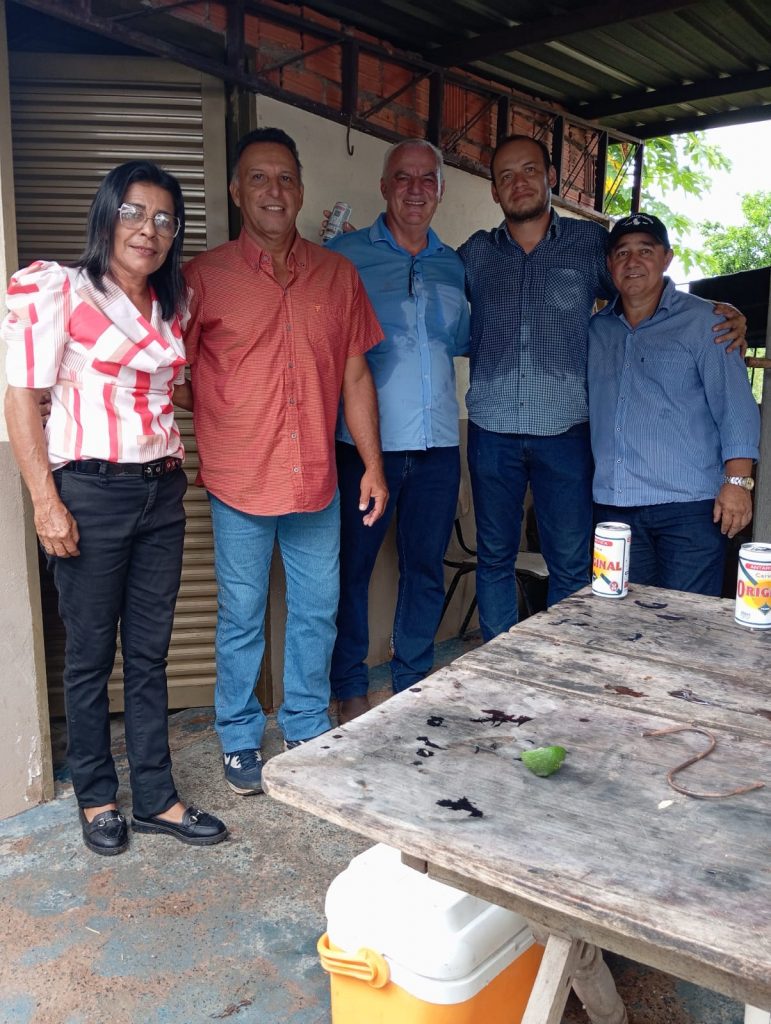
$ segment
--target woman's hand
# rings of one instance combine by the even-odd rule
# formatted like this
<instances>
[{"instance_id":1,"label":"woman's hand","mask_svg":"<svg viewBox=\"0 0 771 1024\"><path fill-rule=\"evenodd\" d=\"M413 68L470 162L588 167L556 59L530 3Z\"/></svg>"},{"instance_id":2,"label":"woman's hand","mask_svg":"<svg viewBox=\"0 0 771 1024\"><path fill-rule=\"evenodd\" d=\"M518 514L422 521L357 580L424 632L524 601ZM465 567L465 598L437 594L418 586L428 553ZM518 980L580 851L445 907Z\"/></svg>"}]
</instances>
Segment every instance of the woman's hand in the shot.
<instances>
[{"instance_id":1,"label":"woman's hand","mask_svg":"<svg viewBox=\"0 0 771 1024\"><path fill-rule=\"evenodd\" d=\"M79 531L75 520L60 498L52 496L48 499L38 501L34 506L34 523L36 532L46 554L62 558L79 556Z\"/></svg>"},{"instance_id":2,"label":"woman's hand","mask_svg":"<svg viewBox=\"0 0 771 1024\"><path fill-rule=\"evenodd\" d=\"M74 557L78 555L79 534L76 522L59 496L49 465L41 411L47 389L17 387L9 385L6 392L5 405L5 417L11 446L33 503L35 528L45 552L58 557Z\"/></svg>"}]
</instances>

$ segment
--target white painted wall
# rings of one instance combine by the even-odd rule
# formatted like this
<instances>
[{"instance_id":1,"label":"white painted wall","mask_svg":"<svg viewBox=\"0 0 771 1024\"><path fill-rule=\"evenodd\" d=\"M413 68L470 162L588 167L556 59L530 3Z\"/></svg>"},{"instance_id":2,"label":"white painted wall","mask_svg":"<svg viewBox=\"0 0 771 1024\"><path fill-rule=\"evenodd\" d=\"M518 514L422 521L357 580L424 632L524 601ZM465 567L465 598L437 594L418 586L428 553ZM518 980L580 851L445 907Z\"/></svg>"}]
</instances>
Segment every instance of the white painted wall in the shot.
<instances>
[{"instance_id":1,"label":"white painted wall","mask_svg":"<svg viewBox=\"0 0 771 1024\"><path fill-rule=\"evenodd\" d=\"M352 131L349 138L355 152L349 157L346 142L347 128L266 97L255 98L257 125L282 128L296 141L303 167L304 205L297 222L301 235L318 243L322 211L340 200L352 205L352 223L361 228L371 223L384 208L379 186L384 155L390 144L363 133ZM444 241L458 247L473 231L500 223L500 210L492 201L489 184L485 179L447 167L445 196L431 225ZM370 664L378 664L390 659L389 643L395 605L398 574L394 537L395 529L392 525L377 562L370 587ZM272 667L275 693L281 693L282 661L281 651L284 623L281 574L274 573L271 604ZM467 576L458 589L440 630L439 638L456 634L473 594L473 576ZM463 396L468 386L468 364L466 359L457 359L456 370L462 418L466 418ZM473 538L473 527L469 516L468 533ZM467 474L464 451L463 472ZM447 581L453 576L448 569Z\"/></svg>"}]
</instances>

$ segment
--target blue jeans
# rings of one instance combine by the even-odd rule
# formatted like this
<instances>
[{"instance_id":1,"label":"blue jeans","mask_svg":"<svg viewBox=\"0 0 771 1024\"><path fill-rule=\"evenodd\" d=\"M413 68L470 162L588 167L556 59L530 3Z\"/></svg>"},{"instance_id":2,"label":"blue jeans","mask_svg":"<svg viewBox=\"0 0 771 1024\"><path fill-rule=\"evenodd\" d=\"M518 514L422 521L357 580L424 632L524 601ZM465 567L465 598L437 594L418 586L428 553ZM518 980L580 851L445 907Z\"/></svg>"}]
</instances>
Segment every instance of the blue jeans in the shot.
<instances>
[{"instance_id":1,"label":"blue jeans","mask_svg":"<svg viewBox=\"0 0 771 1024\"><path fill-rule=\"evenodd\" d=\"M287 613L284 656L284 699L276 717L286 740L309 740L332 726L328 716L330 659L335 637L335 617L339 593L339 496L320 512L257 516L234 509L209 493L214 537L215 570L218 588L218 614L215 644L217 675L215 691L216 730L225 753L260 748L266 720L255 691L265 648L264 622L269 586L270 563L277 539L285 570Z\"/></svg>"},{"instance_id":2,"label":"blue jeans","mask_svg":"<svg viewBox=\"0 0 771 1024\"><path fill-rule=\"evenodd\" d=\"M172 778L168 734L166 662L180 577L185 524L183 501L188 482L182 469L148 480L135 476L84 472L82 464L74 463L53 473L62 500L75 518L80 534L78 558L48 558L58 593L60 614L66 630L64 693L68 739L68 761L79 806L88 808L109 804L117 798L118 780L111 751L108 681L115 660L117 631L120 627L123 664L126 742L134 813L146 817L165 811L179 799Z\"/></svg>"},{"instance_id":3,"label":"blue jeans","mask_svg":"<svg viewBox=\"0 0 771 1024\"><path fill-rule=\"evenodd\" d=\"M630 525L632 534L629 581L633 583L720 597L722 590L726 544L726 537L721 534L719 525L712 522L714 500L690 501L631 507L620 507L595 504L595 521L620 521Z\"/></svg>"},{"instance_id":4,"label":"blue jeans","mask_svg":"<svg viewBox=\"0 0 771 1024\"><path fill-rule=\"evenodd\" d=\"M593 468L588 424L580 424L561 434L550 436L506 434L486 431L470 421L468 435L468 457L474 502L477 536L477 593L481 631L485 641L512 627L518 620L515 562L519 548L524 499L528 482L532 489L541 547L549 572L548 603L549 607L589 583L592 518L591 491Z\"/></svg>"},{"instance_id":5,"label":"blue jeans","mask_svg":"<svg viewBox=\"0 0 771 1024\"><path fill-rule=\"evenodd\" d=\"M444 574L443 561L456 513L460 476L459 447L433 448L423 451L395 451L382 453L390 499L384 515L373 527L364 527L358 506L359 486L364 467L353 445L337 443L338 476L341 498L341 592L337 623L338 633L333 655L331 678L333 696L341 700L368 693L368 671L365 662L369 645L368 618L368 589L375 562L392 517L396 513L399 581L393 632L394 654L390 665L394 692L402 691L425 677L433 665L434 641L444 599Z\"/></svg>"}]
</instances>

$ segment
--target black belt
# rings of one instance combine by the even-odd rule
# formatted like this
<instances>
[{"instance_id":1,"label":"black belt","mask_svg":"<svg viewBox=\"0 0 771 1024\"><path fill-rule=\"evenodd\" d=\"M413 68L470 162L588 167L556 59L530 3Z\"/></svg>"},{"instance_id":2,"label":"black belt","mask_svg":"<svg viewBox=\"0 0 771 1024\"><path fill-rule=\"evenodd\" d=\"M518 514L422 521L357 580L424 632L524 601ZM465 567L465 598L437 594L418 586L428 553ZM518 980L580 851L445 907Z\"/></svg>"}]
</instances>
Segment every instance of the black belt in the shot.
<instances>
[{"instance_id":1,"label":"black belt","mask_svg":"<svg viewBox=\"0 0 771 1024\"><path fill-rule=\"evenodd\" d=\"M181 467L183 461L179 458L166 457L145 463L119 463L93 459L70 462L61 468L66 471L96 475L100 474L108 476L138 476L147 479L153 479L174 471Z\"/></svg>"}]
</instances>

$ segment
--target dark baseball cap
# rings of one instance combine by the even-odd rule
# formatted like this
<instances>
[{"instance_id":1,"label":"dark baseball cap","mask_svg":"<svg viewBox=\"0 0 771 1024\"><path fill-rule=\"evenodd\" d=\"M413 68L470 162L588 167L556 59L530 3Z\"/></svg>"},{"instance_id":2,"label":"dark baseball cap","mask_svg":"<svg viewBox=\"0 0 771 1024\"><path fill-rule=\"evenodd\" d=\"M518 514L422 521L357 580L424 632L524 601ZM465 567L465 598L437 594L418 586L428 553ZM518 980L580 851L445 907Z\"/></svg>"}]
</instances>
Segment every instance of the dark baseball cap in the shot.
<instances>
[{"instance_id":1,"label":"dark baseball cap","mask_svg":"<svg viewBox=\"0 0 771 1024\"><path fill-rule=\"evenodd\" d=\"M619 238L630 233L646 233L651 235L659 241L667 251L671 248L668 235L667 229L661 220L655 216L642 213L636 213L623 218L616 222L609 234L607 241L607 248L609 252L614 248Z\"/></svg>"}]
</instances>

